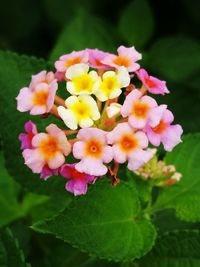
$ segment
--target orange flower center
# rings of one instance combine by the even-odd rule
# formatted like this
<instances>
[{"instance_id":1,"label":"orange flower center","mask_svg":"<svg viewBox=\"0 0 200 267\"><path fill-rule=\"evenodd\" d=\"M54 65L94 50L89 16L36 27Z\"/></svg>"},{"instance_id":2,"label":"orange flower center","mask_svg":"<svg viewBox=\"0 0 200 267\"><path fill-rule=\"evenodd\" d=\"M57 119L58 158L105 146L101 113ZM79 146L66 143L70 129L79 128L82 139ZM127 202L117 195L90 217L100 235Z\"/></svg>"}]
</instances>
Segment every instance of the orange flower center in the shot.
<instances>
[{"instance_id":1,"label":"orange flower center","mask_svg":"<svg viewBox=\"0 0 200 267\"><path fill-rule=\"evenodd\" d=\"M95 139L92 139L88 141L86 145L85 150L86 156L94 157L96 158L100 158L102 155L103 148L103 144L99 141Z\"/></svg>"},{"instance_id":2,"label":"orange flower center","mask_svg":"<svg viewBox=\"0 0 200 267\"><path fill-rule=\"evenodd\" d=\"M145 81L146 83L149 88L156 87L156 83L153 81L149 79L145 79Z\"/></svg>"},{"instance_id":3,"label":"orange flower center","mask_svg":"<svg viewBox=\"0 0 200 267\"><path fill-rule=\"evenodd\" d=\"M167 124L162 120L160 122L156 127L152 128L152 129L155 133L160 134L167 128Z\"/></svg>"},{"instance_id":4,"label":"orange flower center","mask_svg":"<svg viewBox=\"0 0 200 267\"><path fill-rule=\"evenodd\" d=\"M135 135L129 134L124 134L121 138L119 142L120 147L123 152L128 153L138 147L138 140L133 136Z\"/></svg>"},{"instance_id":5,"label":"orange flower center","mask_svg":"<svg viewBox=\"0 0 200 267\"><path fill-rule=\"evenodd\" d=\"M129 58L128 58L124 56L118 56L114 58L113 63L120 66L129 67L130 66L130 62Z\"/></svg>"},{"instance_id":6,"label":"orange flower center","mask_svg":"<svg viewBox=\"0 0 200 267\"><path fill-rule=\"evenodd\" d=\"M38 106L42 106L47 104L48 95L48 91L44 90L41 90L39 91L34 94L33 103L34 105Z\"/></svg>"},{"instance_id":7,"label":"orange flower center","mask_svg":"<svg viewBox=\"0 0 200 267\"><path fill-rule=\"evenodd\" d=\"M65 62L65 66L68 67L69 67L75 64L81 63L81 58L79 57L75 57L71 59L67 59Z\"/></svg>"},{"instance_id":8,"label":"orange flower center","mask_svg":"<svg viewBox=\"0 0 200 267\"><path fill-rule=\"evenodd\" d=\"M135 103L134 103L132 111L132 113L136 116L140 118L145 118L147 116L149 109L149 105L143 102L137 102Z\"/></svg>"},{"instance_id":9,"label":"orange flower center","mask_svg":"<svg viewBox=\"0 0 200 267\"><path fill-rule=\"evenodd\" d=\"M50 136L49 136L47 140L42 141L39 148L41 153L42 153L45 158L48 159L53 158L59 149L58 150L58 145L57 141L54 137Z\"/></svg>"}]
</instances>

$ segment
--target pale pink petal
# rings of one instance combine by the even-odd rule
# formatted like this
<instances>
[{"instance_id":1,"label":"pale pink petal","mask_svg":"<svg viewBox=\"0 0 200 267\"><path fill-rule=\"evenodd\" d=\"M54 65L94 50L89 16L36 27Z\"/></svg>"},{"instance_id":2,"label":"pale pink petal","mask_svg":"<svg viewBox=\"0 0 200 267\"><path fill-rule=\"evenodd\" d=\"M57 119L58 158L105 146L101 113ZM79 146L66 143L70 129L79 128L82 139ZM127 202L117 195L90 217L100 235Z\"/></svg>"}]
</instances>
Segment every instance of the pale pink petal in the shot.
<instances>
[{"instance_id":1,"label":"pale pink petal","mask_svg":"<svg viewBox=\"0 0 200 267\"><path fill-rule=\"evenodd\" d=\"M123 153L123 151L118 147L120 146L116 144L112 146L113 150L113 156L115 161L121 164L122 164L123 162L124 164L127 159L127 157L125 153Z\"/></svg>"},{"instance_id":2,"label":"pale pink petal","mask_svg":"<svg viewBox=\"0 0 200 267\"><path fill-rule=\"evenodd\" d=\"M41 154L37 149L26 149L22 152L23 158L24 156L25 163L32 171L34 173L40 173L42 169L45 164L45 161Z\"/></svg>"},{"instance_id":3,"label":"pale pink petal","mask_svg":"<svg viewBox=\"0 0 200 267\"><path fill-rule=\"evenodd\" d=\"M183 132L183 130L181 126L177 124L178 125L170 125L161 136L161 140L164 146L164 149L167 151L171 151L175 146L181 142L181 136Z\"/></svg>"},{"instance_id":4,"label":"pale pink petal","mask_svg":"<svg viewBox=\"0 0 200 267\"><path fill-rule=\"evenodd\" d=\"M35 87L38 83L42 83L41 82L46 80L46 75L47 71L44 70L38 73L39 74L32 75L32 77L31 82L29 86L31 89L32 90L34 91Z\"/></svg>"},{"instance_id":5,"label":"pale pink petal","mask_svg":"<svg viewBox=\"0 0 200 267\"><path fill-rule=\"evenodd\" d=\"M113 152L112 147L108 146L105 146L103 149L103 156L102 161L106 163L110 163L108 162L112 161L113 157Z\"/></svg>"},{"instance_id":6,"label":"pale pink petal","mask_svg":"<svg viewBox=\"0 0 200 267\"><path fill-rule=\"evenodd\" d=\"M31 115L36 115L45 114L47 111L46 105L43 105L39 106L33 106L30 112Z\"/></svg>"},{"instance_id":7,"label":"pale pink petal","mask_svg":"<svg viewBox=\"0 0 200 267\"><path fill-rule=\"evenodd\" d=\"M19 93L17 97L16 96L17 104L17 110L21 112L25 112L30 110L32 108L33 104L32 97L33 99L33 94L29 88L25 87L26 88L22 88Z\"/></svg>"},{"instance_id":8,"label":"pale pink petal","mask_svg":"<svg viewBox=\"0 0 200 267\"><path fill-rule=\"evenodd\" d=\"M105 57L110 55L109 53L102 51L98 49L87 49L87 50L89 54L89 63L90 67L94 68L103 69L109 69L109 66L106 65L101 62Z\"/></svg>"},{"instance_id":9,"label":"pale pink petal","mask_svg":"<svg viewBox=\"0 0 200 267\"><path fill-rule=\"evenodd\" d=\"M87 183L85 181L79 180L72 180L68 182L67 182L65 186L67 191L72 193L76 196L81 195L85 195L87 191Z\"/></svg>"},{"instance_id":10,"label":"pale pink petal","mask_svg":"<svg viewBox=\"0 0 200 267\"><path fill-rule=\"evenodd\" d=\"M52 108L54 103L56 92L58 88L58 85L56 80L54 80L50 85L49 89L49 93L47 101L47 112L49 112Z\"/></svg>"},{"instance_id":11,"label":"pale pink petal","mask_svg":"<svg viewBox=\"0 0 200 267\"><path fill-rule=\"evenodd\" d=\"M52 158L48 160L47 159L47 163L50 169L54 169L58 168L62 165L63 165L65 161L65 157L64 156L61 152L57 152L55 156Z\"/></svg>"},{"instance_id":12,"label":"pale pink petal","mask_svg":"<svg viewBox=\"0 0 200 267\"><path fill-rule=\"evenodd\" d=\"M83 128L85 129L80 129L77 135L77 139L78 138L85 141L89 139L94 137L100 141L104 143L106 142L106 132L100 129L96 128Z\"/></svg>"},{"instance_id":13,"label":"pale pink petal","mask_svg":"<svg viewBox=\"0 0 200 267\"><path fill-rule=\"evenodd\" d=\"M142 148L146 148L148 145L148 139L145 133L141 131L137 131L135 134L135 137L138 139L140 147Z\"/></svg>"},{"instance_id":14,"label":"pale pink petal","mask_svg":"<svg viewBox=\"0 0 200 267\"><path fill-rule=\"evenodd\" d=\"M134 171L141 167L142 165L146 163L152 158L154 154L152 150L151 149L147 150L138 149L128 155L128 169L131 169L129 170Z\"/></svg>"},{"instance_id":15,"label":"pale pink petal","mask_svg":"<svg viewBox=\"0 0 200 267\"><path fill-rule=\"evenodd\" d=\"M152 131L150 127L147 127L146 129L148 140L149 138L149 141L152 145L156 146L156 147L160 145L161 141L161 135L157 134L153 131Z\"/></svg>"},{"instance_id":16,"label":"pale pink petal","mask_svg":"<svg viewBox=\"0 0 200 267\"><path fill-rule=\"evenodd\" d=\"M145 117L145 119L141 118L138 118L132 115L130 117L129 115L128 122L129 123L131 127L138 129L141 129L145 127L147 121Z\"/></svg>"},{"instance_id":17,"label":"pale pink petal","mask_svg":"<svg viewBox=\"0 0 200 267\"><path fill-rule=\"evenodd\" d=\"M67 68L65 64L65 61L64 61L59 60L55 62L55 67L57 71L57 72L62 73L64 73L65 72Z\"/></svg>"},{"instance_id":18,"label":"pale pink petal","mask_svg":"<svg viewBox=\"0 0 200 267\"><path fill-rule=\"evenodd\" d=\"M148 118L148 123L152 128L157 126L160 122L163 115L163 114L167 108L167 105L162 105L158 106L150 110Z\"/></svg>"},{"instance_id":19,"label":"pale pink petal","mask_svg":"<svg viewBox=\"0 0 200 267\"><path fill-rule=\"evenodd\" d=\"M83 158L80 162L76 164L75 168L80 172L82 172L86 173L90 175L101 176L106 174L107 172L107 167L104 165L103 165L102 161L97 159L91 158Z\"/></svg>"},{"instance_id":20,"label":"pale pink petal","mask_svg":"<svg viewBox=\"0 0 200 267\"><path fill-rule=\"evenodd\" d=\"M140 98L142 94L139 90L135 89L131 91L127 96L125 100L121 109L121 113L123 117L127 117L130 113L134 102L138 101Z\"/></svg>"},{"instance_id":21,"label":"pale pink petal","mask_svg":"<svg viewBox=\"0 0 200 267\"><path fill-rule=\"evenodd\" d=\"M130 47L120 46L117 50L119 55L126 56L130 58L131 59L133 60L131 61L137 61L142 59L142 55L138 52L135 50L134 46Z\"/></svg>"},{"instance_id":22,"label":"pale pink petal","mask_svg":"<svg viewBox=\"0 0 200 267\"><path fill-rule=\"evenodd\" d=\"M168 110L165 110L162 117L163 121L167 123L168 124L172 123L174 120L174 116L172 112Z\"/></svg>"},{"instance_id":23,"label":"pale pink petal","mask_svg":"<svg viewBox=\"0 0 200 267\"><path fill-rule=\"evenodd\" d=\"M107 139L108 144L112 144L116 142L119 138L122 135L128 133L133 133L133 129L130 127L128 123L124 122L125 123L121 123L116 126L111 132L107 133L106 137Z\"/></svg>"},{"instance_id":24,"label":"pale pink petal","mask_svg":"<svg viewBox=\"0 0 200 267\"><path fill-rule=\"evenodd\" d=\"M48 134L44 133L39 133L35 135L32 140L32 145L33 147L37 147L40 146L41 142L49 140L48 139Z\"/></svg>"},{"instance_id":25,"label":"pale pink petal","mask_svg":"<svg viewBox=\"0 0 200 267\"><path fill-rule=\"evenodd\" d=\"M79 142L75 142L73 146L73 156L77 159L82 159L84 157L85 153L84 154L85 147L85 143L82 141L77 141Z\"/></svg>"},{"instance_id":26,"label":"pale pink petal","mask_svg":"<svg viewBox=\"0 0 200 267\"><path fill-rule=\"evenodd\" d=\"M141 98L141 102L145 102L146 103L152 108L156 107L157 106L157 102L155 101L156 100L149 96L144 96Z\"/></svg>"}]
</instances>

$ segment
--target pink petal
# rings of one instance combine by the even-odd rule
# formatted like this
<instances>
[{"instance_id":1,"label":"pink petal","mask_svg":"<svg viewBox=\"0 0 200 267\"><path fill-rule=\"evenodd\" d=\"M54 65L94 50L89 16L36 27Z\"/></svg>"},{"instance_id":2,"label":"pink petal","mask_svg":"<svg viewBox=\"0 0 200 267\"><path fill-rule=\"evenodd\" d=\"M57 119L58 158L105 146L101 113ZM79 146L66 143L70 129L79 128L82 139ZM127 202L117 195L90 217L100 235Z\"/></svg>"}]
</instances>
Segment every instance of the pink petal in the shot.
<instances>
[{"instance_id":1,"label":"pink petal","mask_svg":"<svg viewBox=\"0 0 200 267\"><path fill-rule=\"evenodd\" d=\"M64 164L65 160L65 159L64 155L60 152L57 152L55 156L52 158L48 160L47 161L48 165L50 169L56 169L60 167L60 166Z\"/></svg>"},{"instance_id":2,"label":"pink petal","mask_svg":"<svg viewBox=\"0 0 200 267\"><path fill-rule=\"evenodd\" d=\"M175 146L181 142L181 136L183 132L183 130L181 126L177 124L178 125L170 125L161 136L161 140L164 146L164 149L167 151L171 151Z\"/></svg>"},{"instance_id":3,"label":"pink petal","mask_svg":"<svg viewBox=\"0 0 200 267\"><path fill-rule=\"evenodd\" d=\"M85 141L89 139L94 137L100 141L104 142L105 144L106 140L106 132L100 129L96 128L83 128L85 129L80 129L77 135L77 139L78 138L82 140L86 140Z\"/></svg>"},{"instance_id":4,"label":"pink petal","mask_svg":"<svg viewBox=\"0 0 200 267\"><path fill-rule=\"evenodd\" d=\"M54 103L56 92L58 88L58 85L56 80L52 81L52 82L49 88L49 93L47 101L47 112L49 112L52 108Z\"/></svg>"},{"instance_id":5,"label":"pink petal","mask_svg":"<svg viewBox=\"0 0 200 267\"><path fill-rule=\"evenodd\" d=\"M37 149L26 149L22 152L23 158L24 156L25 163L32 171L34 173L39 173L41 172L43 167L44 167L45 163L44 159Z\"/></svg>"},{"instance_id":6,"label":"pink petal","mask_svg":"<svg viewBox=\"0 0 200 267\"><path fill-rule=\"evenodd\" d=\"M44 133L39 133L37 134L33 137L32 142L33 147L37 147L40 146L41 142L46 141L44 140L48 140L48 134Z\"/></svg>"},{"instance_id":7,"label":"pink petal","mask_svg":"<svg viewBox=\"0 0 200 267\"><path fill-rule=\"evenodd\" d=\"M112 147L108 146L105 146L103 150L103 159L102 157L103 162L108 163L112 161L113 157L113 152Z\"/></svg>"},{"instance_id":8,"label":"pink petal","mask_svg":"<svg viewBox=\"0 0 200 267\"><path fill-rule=\"evenodd\" d=\"M150 143L155 146L158 147L160 145L161 141L161 137L158 133L157 135L154 131L153 132L149 126L148 128L146 128L147 135Z\"/></svg>"},{"instance_id":9,"label":"pink petal","mask_svg":"<svg viewBox=\"0 0 200 267\"><path fill-rule=\"evenodd\" d=\"M117 145L113 145L112 149L113 147L114 160L119 163L121 164L126 162L125 161L127 160L127 158L126 154L122 152L118 145L116 144Z\"/></svg>"},{"instance_id":10,"label":"pink petal","mask_svg":"<svg viewBox=\"0 0 200 267\"><path fill-rule=\"evenodd\" d=\"M131 91L127 96L125 100L121 109L121 113L123 117L127 117L129 115L133 105L133 103L139 100L142 94L139 90L135 89Z\"/></svg>"},{"instance_id":11,"label":"pink petal","mask_svg":"<svg viewBox=\"0 0 200 267\"><path fill-rule=\"evenodd\" d=\"M163 115L167 108L167 105L162 105L158 106L150 110L149 115L148 123L152 128L157 126L160 122L161 120Z\"/></svg>"},{"instance_id":12,"label":"pink petal","mask_svg":"<svg viewBox=\"0 0 200 267\"><path fill-rule=\"evenodd\" d=\"M166 124L170 124L174 121L174 117L172 112L168 110L167 110L165 111L164 112L162 118L164 122L168 123Z\"/></svg>"},{"instance_id":13,"label":"pink petal","mask_svg":"<svg viewBox=\"0 0 200 267\"><path fill-rule=\"evenodd\" d=\"M45 114L47 111L46 105L41 105L43 106L33 106L30 112L31 115L38 115Z\"/></svg>"},{"instance_id":14,"label":"pink petal","mask_svg":"<svg viewBox=\"0 0 200 267\"><path fill-rule=\"evenodd\" d=\"M86 194L87 190L87 183L84 181L76 180L72 180L68 182L67 181L66 186L65 185L67 191L73 193L75 196L82 195Z\"/></svg>"},{"instance_id":15,"label":"pink petal","mask_svg":"<svg viewBox=\"0 0 200 267\"><path fill-rule=\"evenodd\" d=\"M90 175L101 176L106 174L107 172L107 167L104 165L103 164L101 160L99 160L92 158L83 158L80 162L76 164L75 168L80 172L82 172L86 173Z\"/></svg>"},{"instance_id":16,"label":"pink petal","mask_svg":"<svg viewBox=\"0 0 200 267\"><path fill-rule=\"evenodd\" d=\"M141 102L145 102L146 103L152 108L156 107L157 105L157 103L154 98L153 98L149 96L144 96L141 98Z\"/></svg>"},{"instance_id":17,"label":"pink petal","mask_svg":"<svg viewBox=\"0 0 200 267\"><path fill-rule=\"evenodd\" d=\"M146 148L148 145L148 139L145 133L141 131L137 131L135 134L135 137L138 139L140 147L142 148Z\"/></svg>"},{"instance_id":18,"label":"pink petal","mask_svg":"<svg viewBox=\"0 0 200 267\"><path fill-rule=\"evenodd\" d=\"M129 115L128 122L130 125L131 126L136 129L140 129L144 128L147 122L147 119L139 118L136 117L132 115L130 117Z\"/></svg>"},{"instance_id":19,"label":"pink petal","mask_svg":"<svg viewBox=\"0 0 200 267\"><path fill-rule=\"evenodd\" d=\"M119 140L120 136L127 133L133 133L133 129L129 126L129 124L125 122L126 123L121 123L116 126L111 132L107 133L106 137L107 139L108 144L112 144Z\"/></svg>"},{"instance_id":20,"label":"pink petal","mask_svg":"<svg viewBox=\"0 0 200 267\"><path fill-rule=\"evenodd\" d=\"M128 169L131 169L129 170L134 171L141 167L142 165L146 163L152 158L154 154L152 150L146 150L138 149L128 155Z\"/></svg>"},{"instance_id":21,"label":"pink petal","mask_svg":"<svg viewBox=\"0 0 200 267\"><path fill-rule=\"evenodd\" d=\"M33 94L29 88L25 87L20 90L19 94L16 98L17 102L17 110L21 112L25 112L30 110L32 108L33 104L32 100L33 96Z\"/></svg>"},{"instance_id":22,"label":"pink petal","mask_svg":"<svg viewBox=\"0 0 200 267\"><path fill-rule=\"evenodd\" d=\"M73 148L73 156L77 159L82 159L84 157L85 153L84 154L85 147L85 143L81 141L77 141L79 142L74 143Z\"/></svg>"}]
</instances>

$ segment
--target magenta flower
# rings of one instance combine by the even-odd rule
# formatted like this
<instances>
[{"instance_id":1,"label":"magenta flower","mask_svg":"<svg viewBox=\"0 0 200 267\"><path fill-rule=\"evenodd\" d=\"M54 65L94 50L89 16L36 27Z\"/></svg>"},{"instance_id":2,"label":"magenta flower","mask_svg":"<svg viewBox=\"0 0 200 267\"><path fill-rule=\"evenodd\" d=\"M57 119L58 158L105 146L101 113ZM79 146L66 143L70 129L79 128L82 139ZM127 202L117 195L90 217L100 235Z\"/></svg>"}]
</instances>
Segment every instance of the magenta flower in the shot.
<instances>
[{"instance_id":1,"label":"magenta flower","mask_svg":"<svg viewBox=\"0 0 200 267\"><path fill-rule=\"evenodd\" d=\"M65 73L68 68L73 65L81 63L88 63L89 58L89 54L88 54L87 50L84 50L80 51L74 51L68 54L64 55L61 56L58 61L55 62L55 67L58 73L59 72L63 72Z\"/></svg>"},{"instance_id":2,"label":"magenta flower","mask_svg":"<svg viewBox=\"0 0 200 267\"><path fill-rule=\"evenodd\" d=\"M89 66L93 68L102 69L109 69L111 68L107 65L102 63L102 62L105 58L106 57L112 55L109 53L105 52L98 49L87 49L87 50L89 54Z\"/></svg>"},{"instance_id":3,"label":"magenta flower","mask_svg":"<svg viewBox=\"0 0 200 267\"><path fill-rule=\"evenodd\" d=\"M147 96L142 96L142 94L139 90L135 89L134 90L130 92L127 96L121 109L121 113L123 117L127 117L128 115L128 121L129 123L133 128L140 129L144 128L146 124L150 117L151 111L153 108L157 106L157 104L155 100L151 97ZM156 113L154 119L156 119Z\"/></svg>"},{"instance_id":4,"label":"magenta flower","mask_svg":"<svg viewBox=\"0 0 200 267\"><path fill-rule=\"evenodd\" d=\"M113 130L107 134L107 137L108 143L113 145L112 147L114 156L114 160L119 163L125 163L128 159L128 168L133 171L134 171L150 160L153 156L153 154L152 150L144 150L148 145L148 139L145 133L141 131L134 132L134 130L130 127L128 123L119 123Z\"/></svg>"},{"instance_id":5,"label":"magenta flower","mask_svg":"<svg viewBox=\"0 0 200 267\"><path fill-rule=\"evenodd\" d=\"M147 89L150 93L155 94L160 94L164 95L165 93L169 93L169 91L166 86L166 82L158 79L158 78L151 76L149 76L149 75L145 69L141 69L137 71L137 75L140 80L141 80L143 84Z\"/></svg>"},{"instance_id":6,"label":"magenta flower","mask_svg":"<svg viewBox=\"0 0 200 267\"><path fill-rule=\"evenodd\" d=\"M107 172L107 167L102 163L108 163L112 160L113 156L112 149L111 147L107 145L106 138L106 132L100 129L94 128L85 128L83 129L82 129L78 132L77 137L80 141L76 142L73 147L73 154L76 159L82 160L78 163L77 163L75 167L77 171L86 173L90 175L101 176L106 174Z\"/></svg>"},{"instance_id":7,"label":"magenta flower","mask_svg":"<svg viewBox=\"0 0 200 267\"><path fill-rule=\"evenodd\" d=\"M57 176L59 173L59 168L53 169L51 169L47 166L49 165L45 165L42 169L40 174L40 178L44 180L46 180L53 175Z\"/></svg>"},{"instance_id":8,"label":"magenta flower","mask_svg":"<svg viewBox=\"0 0 200 267\"><path fill-rule=\"evenodd\" d=\"M95 176L86 174L87 173L82 173L76 170L75 168L76 164L65 164L61 167L60 172L60 174L64 177L69 179L71 180L66 183L66 190L73 193L75 196L80 195L86 194L87 190L87 185L95 183L96 179L97 179Z\"/></svg>"},{"instance_id":9,"label":"magenta flower","mask_svg":"<svg viewBox=\"0 0 200 267\"><path fill-rule=\"evenodd\" d=\"M17 108L20 112L24 112L29 111L31 115L37 115L47 113L50 111L53 106L54 102L55 95L58 88L57 80L54 78L54 74L51 72L47 73L46 71L43 71L33 76L30 84L29 87L25 87L20 90L19 94L16 99L17 101Z\"/></svg>"},{"instance_id":10,"label":"magenta flower","mask_svg":"<svg viewBox=\"0 0 200 267\"><path fill-rule=\"evenodd\" d=\"M159 121L158 119L157 124L149 122L145 128L146 133L151 144L155 146L159 146L161 142L164 146L165 151L171 151L175 146L181 142L181 136L183 132L183 130L181 126L177 124L175 125L171 125L174 119L172 112L168 110L166 105L162 105L156 108L155 108L152 114L153 117L153 113L158 115L159 117Z\"/></svg>"},{"instance_id":11,"label":"magenta flower","mask_svg":"<svg viewBox=\"0 0 200 267\"><path fill-rule=\"evenodd\" d=\"M26 165L35 173L39 173L46 170L42 169L47 165L49 169L56 169L63 165L65 161L65 157L71 152L71 146L66 137L63 131L59 129L56 125L50 124L46 129L47 133L39 133L34 136L32 140L32 149L26 149L22 152Z\"/></svg>"},{"instance_id":12,"label":"magenta flower","mask_svg":"<svg viewBox=\"0 0 200 267\"><path fill-rule=\"evenodd\" d=\"M113 55L111 54L107 56L101 61L102 63L111 67L117 68L121 66L122 66L126 67L129 72L134 72L140 68L140 65L135 61L141 60L142 56L142 55L135 50L134 46L129 48L124 46L120 46L117 51L118 51L118 55Z\"/></svg>"},{"instance_id":13,"label":"magenta flower","mask_svg":"<svg viewBox=\"0 0 200 267\"><path fill-rule=\"evenodd\" d=\"M22 150L32 148L32 141L33 137L37 134L37 128L35 124L31 121L27 121L29 122L26 122L24 126L26 133L22 133L19 135L19 139L21 142L21 148Z\"/></svg>"}]
</instances>

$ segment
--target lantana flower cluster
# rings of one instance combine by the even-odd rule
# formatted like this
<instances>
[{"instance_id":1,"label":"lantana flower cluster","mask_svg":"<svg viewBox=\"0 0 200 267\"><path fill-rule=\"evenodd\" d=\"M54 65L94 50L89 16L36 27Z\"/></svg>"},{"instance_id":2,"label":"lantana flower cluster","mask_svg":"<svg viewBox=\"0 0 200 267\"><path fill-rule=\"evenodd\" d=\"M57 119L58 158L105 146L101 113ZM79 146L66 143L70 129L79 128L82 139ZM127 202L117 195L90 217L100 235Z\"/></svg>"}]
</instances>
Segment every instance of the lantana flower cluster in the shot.
<instances>
[{"instance_id":1,"label":"lantana flower cluster","mask_svg":"<svg viewBox=\"0 0 200 267\"><path fill-rule=\"evenodd\" d=\"M114 185L119 181L117 175L120 164L127 164L127 168L135 173L153 158L156 150L151 148L163 145L166 151L170 151L181 141L182 129L180 125L173 125L174 116L164 103L159 105L153 97L154 93L163 95L169 93L166 82L152 76L144 69L140 67L138 62L143 56L132 47L119 46L116 55L96 49L86 49L61 56L55 63L55 72L44 70L32 76L29 86L21 89L17 97L17 109L21 112L28 112L32 115L38 115L45 117L52 115L62 122L62 129L53 123L47 126L44 132L39 132L36 124L31 121L25 123L25 133L20 134L22 154L26 165L31 169L33 173L38 173L42 179L46 180L53 175L60 175L67 179L66 190L76 195L86 194L88 184L93 184L96 180L105 177L111 177ZM63 89L63 84L66 84L66 89ZM66 97L60 98L61 93Z\"/></svg>"}]
</instances>

